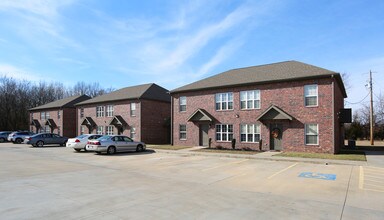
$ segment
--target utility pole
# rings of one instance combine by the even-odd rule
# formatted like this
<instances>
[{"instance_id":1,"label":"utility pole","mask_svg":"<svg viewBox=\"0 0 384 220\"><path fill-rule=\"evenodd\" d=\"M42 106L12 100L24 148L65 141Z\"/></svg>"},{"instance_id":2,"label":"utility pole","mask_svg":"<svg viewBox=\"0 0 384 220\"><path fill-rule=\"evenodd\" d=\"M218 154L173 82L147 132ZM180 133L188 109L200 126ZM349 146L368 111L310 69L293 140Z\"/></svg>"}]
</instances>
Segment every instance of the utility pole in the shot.
<instances>
[{"instance_id":1,"label":"utility pole","mask_svg":"<svg viewBox=\"0 0 384 220\"><path fill-rule=\"evenodd\" d=\"M372 71L370 71L370 78L369 82L370 88L370 144L373 145L374 145L374 127L373 110L373 96L372 79Z\"/></svg>"}]
</instances>

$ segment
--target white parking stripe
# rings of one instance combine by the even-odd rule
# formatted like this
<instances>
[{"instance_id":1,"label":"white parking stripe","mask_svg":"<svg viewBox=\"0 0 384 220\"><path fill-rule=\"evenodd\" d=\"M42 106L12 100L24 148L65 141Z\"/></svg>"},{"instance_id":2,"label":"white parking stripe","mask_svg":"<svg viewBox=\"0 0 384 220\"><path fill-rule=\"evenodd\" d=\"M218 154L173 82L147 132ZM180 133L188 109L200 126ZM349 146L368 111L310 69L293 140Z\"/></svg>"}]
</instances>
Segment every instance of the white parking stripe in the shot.
<instances>
[{"instance_id":1,"label":"white parking stripe","mask_svg":"<svg viewBox=\"0 0 384 220\"><path fill-rule=\"evenodd\" d=\"M281 170L274 174L268 177L267 179L270 179L279 174L297 165L299 163L296 163L292 165L282 170Z\"/></svg>"}]
</instances>

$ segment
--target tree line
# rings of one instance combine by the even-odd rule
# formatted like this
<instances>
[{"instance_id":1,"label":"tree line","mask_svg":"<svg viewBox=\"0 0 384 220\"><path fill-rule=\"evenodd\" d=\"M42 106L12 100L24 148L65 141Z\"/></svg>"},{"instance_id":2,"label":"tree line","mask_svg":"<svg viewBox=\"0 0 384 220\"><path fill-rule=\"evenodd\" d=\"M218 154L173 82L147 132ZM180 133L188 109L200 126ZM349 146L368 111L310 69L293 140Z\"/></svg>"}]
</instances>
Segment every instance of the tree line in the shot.
<instances>
[{"instance_id":1,"label":"tree line","mask_svg":"<svg viewBox=\"0 0 384 220\"><path fill-rule=\"evenodd\" d=\"M26 80L17 80L13 78L5 76L1 76L0 79L0 131L13 130L29 130L29 109L35 107L42 105L61 99L72 96L85 94L91 97L94 97L108 93L114 90L113 88L102 88L99 83L92 83L78 82L72 87L65 86L59 82L49 82L49 83L42 81L38 82L38 83Z\"/></svg>"},{"instance_id":2,"label":"tree line","mask_svg":"<svg viewBox=\"0 0 384 220\"><path fill-rule=\"evenodd\" d=\"M368 140L370 137L370 107L367 103L353 113L352 122L353 123L345 125L345 134L347 139L351 139L355 140L360 139L364 139ZM373 122L374 120L374 139L384 140L384 96L380 94L379 96L375 96L374 107L373 109L374 113Z\"/></svg>"}]
</instances>

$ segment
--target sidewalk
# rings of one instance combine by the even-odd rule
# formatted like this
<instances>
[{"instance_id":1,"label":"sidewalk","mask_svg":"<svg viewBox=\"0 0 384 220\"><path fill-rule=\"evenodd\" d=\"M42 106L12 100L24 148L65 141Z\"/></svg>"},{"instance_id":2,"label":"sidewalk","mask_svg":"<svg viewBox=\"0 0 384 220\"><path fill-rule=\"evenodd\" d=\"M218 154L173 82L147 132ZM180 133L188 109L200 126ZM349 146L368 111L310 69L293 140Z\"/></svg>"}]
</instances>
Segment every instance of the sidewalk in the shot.
<instances>
[{"instance_id":1,"label":"sidewalk","mask_svg":"<svg viewBox=\"0 0 384 220\"><path fill-rule=\"evenodd\" d=\"M384 152L380 151L365 151L366 156L368 165L371 166L384 168Z\"/></svg>"},{"instance_id":2,"label":"sidewalk","mask_svg":"<svg viewBox=\"0 0 384 220\"><path fill-rule=\"evenodd\" d=\"M321 164L325 164L329 165L333 164L338 165L345 165L362 166L366 166L369 164L365 161L361 161L341 160L320 159L312 158L303 158L285 157L273 156L281 152L268 151L256 154L251 155L243 154L221 153L202 152L196 151L205 147L193 147L189 148L178 150L170 150L152 149L155 151L161 153L176 154L190 156L206 156L217 157L240 158L248 159L269 160L276 161L299 162L310 163ZM384 155L381 155L383 159ZM368 154L367 159L368 161ZM383 166L384 168L384 161Z\"/></svg>"}]
</instances>

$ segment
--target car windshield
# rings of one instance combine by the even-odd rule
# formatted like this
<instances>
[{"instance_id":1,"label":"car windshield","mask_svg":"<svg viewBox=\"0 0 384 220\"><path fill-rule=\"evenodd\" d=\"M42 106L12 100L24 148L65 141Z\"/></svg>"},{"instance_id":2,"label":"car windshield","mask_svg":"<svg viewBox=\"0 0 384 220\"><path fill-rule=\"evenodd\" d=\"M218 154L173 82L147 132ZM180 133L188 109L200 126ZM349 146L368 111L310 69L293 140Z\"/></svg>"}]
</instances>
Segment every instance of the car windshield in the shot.
<instances>
[{"instance_id":1,"label":"car windshield","mask_svg":"<svg viewBox=\"0 0 384 220\"><path fill-rule=\"evenodd\" d=\"M109 139L111 136L107 135L103 136L97 139L98 140L104 141Z\"/></svg>"},{"instance_id":2,"label":"car windshield","mask_svg":"<svg viewBox=\"0 0 384 220\"><path fill-rule=\"evenodd\" d=\"M81 136L78 136L75 138L82 139L87 137L87 135L79 135Z\"/></svg>"}]
</instances>

